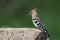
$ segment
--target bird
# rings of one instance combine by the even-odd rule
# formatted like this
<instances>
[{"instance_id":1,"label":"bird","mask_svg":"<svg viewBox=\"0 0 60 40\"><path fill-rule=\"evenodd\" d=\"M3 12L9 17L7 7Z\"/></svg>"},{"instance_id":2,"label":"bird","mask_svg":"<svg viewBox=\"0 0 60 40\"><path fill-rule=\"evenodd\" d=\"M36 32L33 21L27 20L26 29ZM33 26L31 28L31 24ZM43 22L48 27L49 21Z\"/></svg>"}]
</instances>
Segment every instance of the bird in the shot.
<instances>
[{"instance_id":1,"label":"bird","mask_svg":"<svg viewBox=\"0 0 60 40\"><path fill-rule=\"evenodd\" d=\"M50 35L48 33L43 24L41 20L38 16L37 11L38 8L34 8L30 11L29 15L31 15L33 24L34 24L36 28L43 31L47 36L47 40L49 40Z\"/></svg>"}]
</instances>

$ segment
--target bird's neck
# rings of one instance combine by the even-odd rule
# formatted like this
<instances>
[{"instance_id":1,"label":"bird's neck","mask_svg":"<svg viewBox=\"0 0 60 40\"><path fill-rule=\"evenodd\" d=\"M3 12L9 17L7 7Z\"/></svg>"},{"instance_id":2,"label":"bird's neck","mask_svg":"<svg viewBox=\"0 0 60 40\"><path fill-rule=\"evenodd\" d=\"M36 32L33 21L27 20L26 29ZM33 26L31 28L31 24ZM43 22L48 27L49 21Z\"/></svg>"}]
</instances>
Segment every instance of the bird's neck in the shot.
<instances>
[{"instance_id":1,"label":"bird's neck","mask_svg":"<svg viewBox=\"0 0 60 40\"><path fill-rule=\"evenodd\" d=\"M39 17L36 15L32 15L32 19L37 19Z\"/></svg>"}]
</instances>

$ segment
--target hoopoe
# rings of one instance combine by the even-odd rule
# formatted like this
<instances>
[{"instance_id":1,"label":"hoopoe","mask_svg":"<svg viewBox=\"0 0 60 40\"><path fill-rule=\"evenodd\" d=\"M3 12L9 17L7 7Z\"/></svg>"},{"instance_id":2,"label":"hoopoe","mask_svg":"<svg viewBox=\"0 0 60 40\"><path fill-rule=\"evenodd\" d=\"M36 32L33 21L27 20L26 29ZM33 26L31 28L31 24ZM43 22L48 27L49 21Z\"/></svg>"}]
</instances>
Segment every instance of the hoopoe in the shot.
<instances>
[{"instance_id":1,"label":"hoopoe","mask_svg":"<svg viewBox=\"0 0 60 40\"><path fill-rule=\"evenodd\" d=\"M50 35L48 34L46 29L45 29L43 24L39 18L37 12L37 8L31 10L29 15L33 16L32 17L32 21L33 23L36 27L37 28L41 30L45 33L46 33L47 37L48 38L49 38ZM47 40L48 40L48 39L47 39Z\"/></svg>"}]
</instances>

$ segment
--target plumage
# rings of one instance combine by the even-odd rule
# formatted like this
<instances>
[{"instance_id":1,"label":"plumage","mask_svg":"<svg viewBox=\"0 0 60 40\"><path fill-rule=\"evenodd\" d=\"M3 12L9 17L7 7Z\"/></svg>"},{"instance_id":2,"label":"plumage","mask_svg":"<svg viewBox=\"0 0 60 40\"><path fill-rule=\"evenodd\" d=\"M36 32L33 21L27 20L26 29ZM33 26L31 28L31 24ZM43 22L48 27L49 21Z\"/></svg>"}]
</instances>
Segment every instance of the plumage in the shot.
<instances>
[{"instance_id":1,"label":"plumage","mask_svg":"<svg viewBox=\"0 0 60 40\"><path fill-rule=\"evenodd\" d=\"M41 18L40 20L37 13L37 9L32 9L30 13L30 14L32 17L32 21L36 28L40 29L41 30L45 33L46 33L47 37L50 36L47 32L47 31L44 27L43 23L41 22Z\"/></svg>"},{"instance_id":2,"label":"plumage","mask_svg":"<svg viewBox=\"0 0 60 40\"><path fill-rule=\"evenodd\" d=\"M36 28L43 30L44 32L48 32L47 31L44 27L42 23L39 19L32 19L33 24L37 27Z\"/></svg>"}]
</instances>

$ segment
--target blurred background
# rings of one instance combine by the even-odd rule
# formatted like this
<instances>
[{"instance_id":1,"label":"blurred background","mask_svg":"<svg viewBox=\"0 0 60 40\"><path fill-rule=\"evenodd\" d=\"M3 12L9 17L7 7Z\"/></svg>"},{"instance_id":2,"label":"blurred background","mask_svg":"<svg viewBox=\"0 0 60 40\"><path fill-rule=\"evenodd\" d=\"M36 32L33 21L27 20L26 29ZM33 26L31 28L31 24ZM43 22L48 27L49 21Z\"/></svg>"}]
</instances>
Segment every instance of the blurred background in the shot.
<instances>
[{"instance_id":1,"label":"blurred background","mask_svg":"<svg viewBox=\"0 0 60 40\"><path fill-rule=\"evenodd\" d=\"M0 0L0 28L10 28L10 27L14 28L18 27L17 28L25 27L23 28L29 27L30 28L34 28L34 26L31 19L31 16L29 16L29 13L32 8L36 8L37 7L38 8L38 12L39 16L40 17L42 21L45 26L45 27L48 31L50 34L51 35L50 40L60 40L60 1L58 0Z\"/></svg>"}]
</instances>

